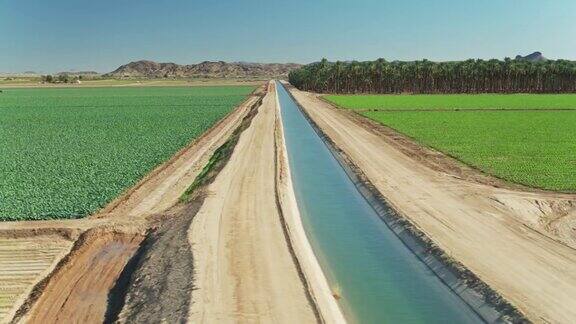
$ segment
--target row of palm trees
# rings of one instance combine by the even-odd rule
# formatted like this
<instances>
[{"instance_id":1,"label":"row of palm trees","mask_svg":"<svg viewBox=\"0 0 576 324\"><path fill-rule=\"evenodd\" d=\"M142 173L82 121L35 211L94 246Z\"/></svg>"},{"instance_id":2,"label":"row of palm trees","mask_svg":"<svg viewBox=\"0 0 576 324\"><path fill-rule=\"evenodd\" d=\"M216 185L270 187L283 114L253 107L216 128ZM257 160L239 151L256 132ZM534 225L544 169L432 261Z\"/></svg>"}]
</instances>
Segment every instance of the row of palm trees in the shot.
<instances>
[{"instance_id":1,"label":"row of palm trees","mask_svg":"<svg viewBox=\"0 0 576 324\"><path fill-rule=\"evenodd\" d=\"M289 73L289 82L301 90L328 93L561 93L576 92L576 62L563 60L532 61L506 58L505 60L476 60L472 59L454 62L434 62L426 60L406 62L402 61L389 62L383 59L364 62L329 62L325 59L319 62L310 64Z\"/></svg>"}]
</instances>

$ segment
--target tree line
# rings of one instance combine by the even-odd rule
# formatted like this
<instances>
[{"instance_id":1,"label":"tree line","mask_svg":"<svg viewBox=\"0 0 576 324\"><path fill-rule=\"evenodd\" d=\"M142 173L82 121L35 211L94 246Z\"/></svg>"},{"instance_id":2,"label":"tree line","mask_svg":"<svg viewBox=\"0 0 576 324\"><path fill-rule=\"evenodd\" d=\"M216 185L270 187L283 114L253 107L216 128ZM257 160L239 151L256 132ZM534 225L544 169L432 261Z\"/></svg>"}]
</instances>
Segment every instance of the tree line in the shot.
<instances>
[{"instance_id":1,"label":"tree line","mask_svg":"<svg viewBox=\"0 0 576 324\"><path fill-rule=\"evenodd\" d=\"M319 62L310 64L289 73L289 83L302 90L326 93L427 93L431 94L438 93L563 93L576 92L576 62L565 60L554 60L534 61L507 58L503 60L493 59L489 60L471 59L465 61L443 62L434 62L426 60L416 61L397 61L389 62L384 59L362 62L329 62L325 59Z\"/></svg>"},{"instance_id":2,"label":"tree line","mask_svg":"<svg viewBox=\"0 0 576 324\"><path fill-rule=\"evenodd\" d=\"M76 76L65 74L59 74L55 76L51 75L42 75L41 77L41 81L45 83L68 83L77 82L78 80L82 80L82 75Z\"/></svg>"}]
</instances>

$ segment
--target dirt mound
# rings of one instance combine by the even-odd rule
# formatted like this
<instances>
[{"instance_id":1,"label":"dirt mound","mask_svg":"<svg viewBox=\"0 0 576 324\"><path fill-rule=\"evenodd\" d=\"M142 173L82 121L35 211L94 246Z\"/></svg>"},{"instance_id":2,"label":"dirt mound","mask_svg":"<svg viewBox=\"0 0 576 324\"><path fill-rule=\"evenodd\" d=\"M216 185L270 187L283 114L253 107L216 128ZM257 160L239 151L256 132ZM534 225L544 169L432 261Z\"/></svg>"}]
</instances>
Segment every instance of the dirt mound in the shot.
<instances>
[{"instance_id":1,"label":"dirt mound","mask_svg":"<svg viewBox=\"0 0 576 324\"><path fill-rule=\"evenodd\" d=\"M276 103L275 93L271 90L264 98L257 114L249 126L241 135L229 161L212 184L207 189L208 195L191 226L189 237L194 252L195 290L188 320L194 323L213 322L316 323L316 313L300 276L284 234L275 194L275 147L274 138Z\"/></svg>"},{"instance_id":2,"label":"dirt mound","mask_svg":"<svg viewBox=\"0 0 576 324\"><path fill-rule=\"evenodd\" d=\"M191 222L201 203L193 202L182 206L175 207L173 212L169 213L161 226L150 234L143 243L140 252L136 255L133 269L125 270L129 277L119 281L111 294L116 301L110 303L105 322L146 323L180 323L186 321L193 287L193 271L192 252L187 239L187 233Z\"/></svg>"}]
</instances>

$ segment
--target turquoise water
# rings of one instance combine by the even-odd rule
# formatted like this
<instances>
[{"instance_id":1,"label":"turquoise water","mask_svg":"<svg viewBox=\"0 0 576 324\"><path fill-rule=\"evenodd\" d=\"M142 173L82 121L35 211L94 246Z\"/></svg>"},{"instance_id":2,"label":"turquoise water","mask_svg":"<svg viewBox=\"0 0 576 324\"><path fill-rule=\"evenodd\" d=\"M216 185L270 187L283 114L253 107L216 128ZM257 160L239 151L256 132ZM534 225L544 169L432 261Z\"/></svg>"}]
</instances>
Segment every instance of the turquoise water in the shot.
<instances>
[{"instance_id":1,"label":"turquoise water","mask_svg":"<svg viewBox=\"0 0 576 324\"><path fill-rule=\"evenodd\" d=\"M346 317L352 322L371 323L482 323L481 319L457 296L434 275L429 268L416 257L384 223L356 188L341 166L309 123L284 88L277 82L289 161L296 198L306 232L331 286L340 291L340 304Z\"/></svg>"}]
</instances>

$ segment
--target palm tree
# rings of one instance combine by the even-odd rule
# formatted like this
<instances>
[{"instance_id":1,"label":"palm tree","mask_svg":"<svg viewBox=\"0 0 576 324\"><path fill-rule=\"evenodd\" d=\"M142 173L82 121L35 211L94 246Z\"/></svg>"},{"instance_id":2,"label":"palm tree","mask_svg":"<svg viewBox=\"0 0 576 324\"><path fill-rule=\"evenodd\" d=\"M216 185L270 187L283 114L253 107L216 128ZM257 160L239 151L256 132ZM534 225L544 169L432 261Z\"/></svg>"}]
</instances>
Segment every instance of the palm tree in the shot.
<instances>
[{"instance_id":1,"label":"palm tree","mask_svg":"<svg viewBox=\"0 0 576 324\"><path fill-rule=\"evenodd\" d=\"M457 62L433 62L426 60L411 62L388 62L383 59L369 62L331 63L324 59L291 72L289 78L291 83L301 89L322 92L345 93L399 93L403 92L418 93L473 93L492 92L496 93L527 92L576 92L576 62L564 60L536 62L506 58L502 60L469 60Z\"/></svg>"}]
</instances>

